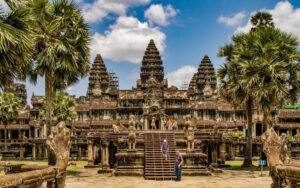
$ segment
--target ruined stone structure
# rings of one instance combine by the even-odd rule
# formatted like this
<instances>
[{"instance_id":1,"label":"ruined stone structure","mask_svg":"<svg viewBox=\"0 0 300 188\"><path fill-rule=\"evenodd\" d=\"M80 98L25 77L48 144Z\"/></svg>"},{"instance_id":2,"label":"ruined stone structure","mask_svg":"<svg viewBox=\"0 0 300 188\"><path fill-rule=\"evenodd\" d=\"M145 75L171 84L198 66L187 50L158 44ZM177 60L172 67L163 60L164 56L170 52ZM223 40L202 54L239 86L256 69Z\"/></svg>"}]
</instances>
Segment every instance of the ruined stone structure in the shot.
<instances>
[{"instance_id":1,"label":"ruined stone structure","mask_svg":"<svg viewBox=\"0 0 300 188\"><path fill-rule=\"evenodd\" d=\"M45 167L40 167L36 166L28 168L27 167L28 171L24 170L21 172L16 173L3 176L0 177L0 188L12 188L16 187L33 188L40 188L44 187L55 188L66 188L66 169L68 165L70 151L71 141L71 137L70 130L65 126L65 122L59 122L57 125L52 127L51 135L49 137L46 142L50 150L54 153L56 160L55 166ZM26 169L25 167L20 169Z\"/></svg>"},{"instance_id":2,"label":"ruined stone structure","mask_svg":"<svg viewBox=\"0 0 300 188\"><path fill-rule=\"evenodd\" d=\"M163 165L173 167L173 159L176 149L180 151L185 159L184 169L183 173L187 175L208 175L207 166L212 163L221 163L228 159L232 159L244 156L245 136L247 134L245 113L243 109L233 109L231 105L223 101L218 95L216 75L213 65L208 56L204 56L197 71L192 78L188 90L180 90L173 86L169 86L164 76L164 69L162 60L153 40L151 40L142 59L140 76L135 87L129 90L118 89L118 83L113 74L108 72L103 60L98 53L90 71L87 95L77 98L77 119L73 122L66 122L67 127L72 127L71 136L72 144L70 154L72 160L88 160L88 167L100 167L99 173L111 172L111 169L115 169L115 175L140 175L152 179L173 179L172 175L168 174L163 175L156 171L152 171L154 163L159 162ZM38 160L47 158L45 125L38 118L38 110L41 104L42 96L31 96L32 107L24 108L12 124L8 125L8 138L4 138L4 125L0 124L0 155L5 159L17 158ZM295 136L300 125L300 109L277 109L272 111L272 122L277 133L288 132L290 136ZM262 113L255 111L253 118L254 125L253 130L253 156L260 156L261 146L259 139L262 133ZM160 143L165 137L172 146L170 153L170 163L161 162ZM4 139L8 140L8 150L3 149ZM168 125L169 119L174 122L171 131ZM292 141L295 144L300 143L300 139Z\"/></svg>"}]
</instances>

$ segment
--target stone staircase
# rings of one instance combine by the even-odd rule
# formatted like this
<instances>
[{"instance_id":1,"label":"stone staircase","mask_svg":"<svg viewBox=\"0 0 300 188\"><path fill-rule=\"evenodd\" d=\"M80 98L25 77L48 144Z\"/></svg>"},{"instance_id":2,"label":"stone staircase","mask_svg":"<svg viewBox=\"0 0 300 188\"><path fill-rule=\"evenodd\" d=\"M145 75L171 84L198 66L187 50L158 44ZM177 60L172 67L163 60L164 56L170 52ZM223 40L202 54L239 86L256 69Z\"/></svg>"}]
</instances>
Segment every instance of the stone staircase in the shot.
<instances>
[{"instance_id":1,"label":"stone staircase","mask_svg":"<svg viewBox=\"0 0 300 188\"><path fill-rule=\"evenodd\" d=\"M145 140L145 168L144 172L145 176L145 179L152 180L171 180L175 179L174 168L176 143L175 142L175 137L174 133L166 132L153 132L151 133L146 133L144 134ZM169 144L168 161L164 160L162 156L161 148L161 144L165 138L167 140Z\"/></svg>"}]
</instances>

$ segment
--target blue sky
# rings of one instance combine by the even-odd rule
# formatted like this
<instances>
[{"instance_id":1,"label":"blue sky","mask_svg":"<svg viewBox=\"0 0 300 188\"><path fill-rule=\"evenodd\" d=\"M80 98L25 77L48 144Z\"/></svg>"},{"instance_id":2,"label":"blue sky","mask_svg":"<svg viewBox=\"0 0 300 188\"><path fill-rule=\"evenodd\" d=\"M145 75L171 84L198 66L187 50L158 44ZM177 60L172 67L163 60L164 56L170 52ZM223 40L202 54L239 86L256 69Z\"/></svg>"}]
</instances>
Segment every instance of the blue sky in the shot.
<instances>
[{"instance_id":1,"label":"blue sky","mask_svg":"<svg viewBox=\"0 0 300 188\"><path fill-rule=\"evenodd\" d=\"M202 58L205 54L209 55L216 69L223 64L223 59L217 57L218 48L225 44L230 42L230 36L235 32L246 32L251 26L248 22L250 15L254 12L260 10L267 10L273 15L275 24L284 31L292 33L300 39L300 0L294 0L286 1L264 0L162 0L77 0L78 7L82 9L85 19L89 22L92 39L91 44L91 62L94 58L96 53L100 53L104 58L107 68L115 72L119 79L121 89L127 89L136 85L135 81L139 77L140 63L145 49L150 38L154 38L163 58L165 70L165 75L169 80L169 85L175 85L180 88L183 83L187 83L197 68ZM79 96L85 95L88 83L88 78L84 78L77 84L68 88L69 93ZM29 99L33 91L37 95L44 95L44 84L43 79L40 79L36 86L26 83Z\"/></svg>"}]
</instances>

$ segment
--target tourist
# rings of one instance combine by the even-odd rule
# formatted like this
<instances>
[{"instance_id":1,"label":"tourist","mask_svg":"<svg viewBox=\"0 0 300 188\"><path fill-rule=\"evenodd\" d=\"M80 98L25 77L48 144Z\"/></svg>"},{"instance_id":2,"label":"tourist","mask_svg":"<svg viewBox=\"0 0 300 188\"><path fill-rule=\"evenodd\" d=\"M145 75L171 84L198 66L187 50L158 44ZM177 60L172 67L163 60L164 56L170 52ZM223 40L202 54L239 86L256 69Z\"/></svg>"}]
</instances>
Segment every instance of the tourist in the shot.
<instances>
[{"instance_id":1,"label":"tourist","mask_svg":"<svg viewBox=\"0 0 300 188\"><path fill-rule=\"evenodd\" d=\"M181 181L181 175L183 160L183 158L180 152L177 150L176 152L175 167L175 171L176 181Z\"/></svg>"},{"instance_id":2,"label":"tourist","mask_svg":"<svg viewBox=\"0 0 300 188\"><path fill-rule=\"evenodd\" d=\"M167 123L168 125L168 130L172 130L172 126L173 122L171 119L172 118L169 118Z\"/></svg>"},{"instance_id":3,"label":"tourist","mask_svg":"<svg viewBox=\"0 0 300 188\"><path fill-rule=\"evenodd\" d=\"M169 149L169 145L166 139L164 139L163 144L162 142L161 148L163 159L167 161L167 158L169 157L167 157Z\"/></svg>"},{"instance_id":4,"label":"tourist","mask_svg":"<svg viewBox=\"0 0 300 188\"><path fill-rule=\"evenodd\" d=\"M177 130L178 128L178 124L176 119L173 121L172 130Z\"/></svg>"}]
</instances>

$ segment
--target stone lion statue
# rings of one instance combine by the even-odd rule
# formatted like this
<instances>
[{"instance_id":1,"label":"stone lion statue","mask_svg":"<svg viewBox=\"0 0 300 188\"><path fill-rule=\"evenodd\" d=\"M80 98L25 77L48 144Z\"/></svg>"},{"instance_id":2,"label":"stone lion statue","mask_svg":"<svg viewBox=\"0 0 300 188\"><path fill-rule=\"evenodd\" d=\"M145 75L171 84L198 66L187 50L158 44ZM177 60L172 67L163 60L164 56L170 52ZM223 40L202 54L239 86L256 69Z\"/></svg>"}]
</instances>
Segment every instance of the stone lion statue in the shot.
<instances>
[{"instance_id":1,"label":"stone lion statue","mask_svg":"<svg viewBox=\"0 0 300 188\"><path fill-rule=\"evenodd\" d=\"M194 150L194 131L193 127L189 126L191 127L188 127L187 134L187 142L188 150Z\"/></svg>"},{"instance_id":2,"label":"stone lion statue","mask_svg":"<svg viewBox=\"0 0 300 188\"><path fill-rule=\"evenodd\" d=\"M68 165L69 158L71 145L71 136L70 131L66 126L65 122L64 121L60 122L56 125L57 126L52 127L52 131L47 140L46 143L49 149L55 154L56 160L56 164L55 166L59 168L60 172L64 173L65 172ZM62 176L61 183L60 181L61 188L65 188L66 174L63 174Z\"/></svg>"},{"instance_id":3,"label":"stone lion statue","mask_svg":"<svg viewBox=\"0 0 300 188\"><path fill-rule=\"evenodd\" d=\"M291 160L288 154L288 149L287 145L288 141L286 133L279 136L277 134L272 127L266 131L261 137L261 141L263 145L263 150L267 157L270 167L270 175L272 178L273 182L271 186L273 188L281 188L286 187L287 184L289 188L296 188L298 183L300 183L300 161Z\"/></svg>"},{"instance_id":4,"label":"stone lion statue","mask_svg":"<svg viewBox=\"0 0 300 188\"><path fill-rule=\"evenodd\" d=\"M136 130L135 125L136 123L135 118L132 114L132 116L130 116L129 126L128 131L129 129L128 136L128 145L130 150L133 149L133 150L135 149L136 141Z\"/></svg>"}]
</instances>

